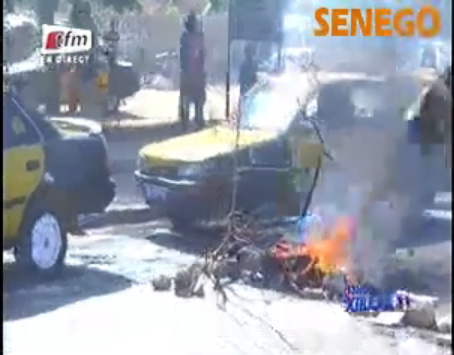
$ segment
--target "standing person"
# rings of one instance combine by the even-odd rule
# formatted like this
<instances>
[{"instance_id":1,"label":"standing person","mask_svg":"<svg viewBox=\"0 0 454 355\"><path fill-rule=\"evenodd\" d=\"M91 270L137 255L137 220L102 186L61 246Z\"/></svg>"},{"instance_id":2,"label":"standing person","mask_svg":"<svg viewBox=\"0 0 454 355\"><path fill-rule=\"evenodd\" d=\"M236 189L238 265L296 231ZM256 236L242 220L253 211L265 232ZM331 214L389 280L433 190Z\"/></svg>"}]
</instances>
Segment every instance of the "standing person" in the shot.
<instances>
[{"instance_id":1,"label":"standing person","mask_svg":"<svg viewBox=\"0 0 454 355\"><path fill-rule=\"evenodd\" d=\"M256 84L258 79L257 75L258 69L258 65L256 59L256 48L253 43L249 43L245 46L244 53L244 59L241 65L240 70L239 80L240 86L240 96L241 98Z\"/></svg>"},{"instance_id":2,"label":"standing person","mask_svg":"<svg viewBox=\"0 0 454 355\"><path fill-rule=\"evenodd\" d=\"M88 53L89 57L88 63L87 63L82 66L76 65L70 68L69 72L65 73L65 82L67 83L68 103L69 112L72 113L76 111L79 107L81 99L81 93L85 88L82 86L87 84L87 82L91 83L95 76L95 67L93 50L96 50L98 42L98 30L93 18L91 6L88 1L82 0L84 1L75 1L70 11L69 19L72 26L79 29L89 29L92 33L92 45L93 49Z\"/></svg>"},{"instance_id":3,"label":"standing person","mask_svg":"<svg viewBox=\"0 0 454 355\"><path fill-rule=\"evenodd\" d=\"M205 89L206 83L204 63L205 61L205 55L204 34L199 28L197 16L193 11L188 16L185 22L185 29L180 38L180 95L179 112L181 121L185 130L189 121L189 115L190 105L194 103L195 109L195 121L198 128L204 127L205 123L203 114L206 97Z\"/></svg>"}]
</instances>

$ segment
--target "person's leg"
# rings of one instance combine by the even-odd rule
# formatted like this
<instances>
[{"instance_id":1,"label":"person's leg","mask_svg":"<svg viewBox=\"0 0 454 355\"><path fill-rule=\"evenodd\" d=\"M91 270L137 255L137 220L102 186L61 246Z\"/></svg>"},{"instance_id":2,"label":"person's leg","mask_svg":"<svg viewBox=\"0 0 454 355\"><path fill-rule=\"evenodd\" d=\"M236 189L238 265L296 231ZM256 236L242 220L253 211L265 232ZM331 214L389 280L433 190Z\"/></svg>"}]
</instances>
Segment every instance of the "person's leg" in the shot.
<instances>
[{"instance_id":1,"label":"person's leg","mask_svg":"<svg viewBox=\"0 0 454 355\"><path fill-rule=\"evenodd\" d=\"M68 95L68 113L73 113L77 111L79 102L79 94L77 89L74 84L73 82L69 87L67 91Z\"/></svg>"},{"instance_id":2,"label":"person's leg","mask_svg":"<svg viewBox=\"0 0 454 355\"><path fill-rule=\"evenodd\" d=\"M204 106L203 102L200 98L194 101L195 111L195 122L198 129L202 129L205 125L204 114Z\"/></svg>"},{"instance_id":3,"label":"person's leg","mask_svg":"<svg viewBox=\"0 0 454 355\"><path fill-rule=\"evenodd\" d=\"M189 79L186 73L180 73L180 79L179 102L179 117L180 121L183 131L187 131L189 124L189 106L190 106L188 94L189 92Z\"/></svg>"},{"instance_id":4,"label":"person's leg","mask_svg":"<svg viewBox=\"0 0 454 355\"><path fill-rule=\"evenodd\" d=\"M194 101L195 109L195 122L198 129L202 129L205 125L204 113L205 95L205 91L203 88L203 91L198 95L197 96Z\"/></svg>"},{"instance_id":5,"label":"person's leg","mask_svg":"<svg viewBox=\"0 0 454 355\"><path fill-rule=\"evenodd\" d=\"M181 93L180 92L179 103L179 116L181 125L183 130L187 131L189 124L189 107L190 109L189 101L187 97Z\"/></svg>"}]
</instances>

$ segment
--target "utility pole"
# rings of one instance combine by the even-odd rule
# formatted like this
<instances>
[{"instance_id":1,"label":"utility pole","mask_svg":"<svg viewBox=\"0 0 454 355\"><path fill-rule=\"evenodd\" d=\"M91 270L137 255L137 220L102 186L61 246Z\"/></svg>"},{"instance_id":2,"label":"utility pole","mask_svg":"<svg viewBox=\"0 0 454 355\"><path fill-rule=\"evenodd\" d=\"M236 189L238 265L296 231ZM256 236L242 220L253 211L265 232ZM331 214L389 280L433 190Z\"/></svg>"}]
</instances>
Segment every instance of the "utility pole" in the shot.
<instances>
[{"instance_id":1,"label":"utility pole","mask_svg":"<svg viewBox=\"0 0 454 355\"><path fill-rule=\"evenodd\" d=\"M58 115L60 112L60 82L59 69L57 65L52 63L53 64L46 64L45 82L46 100L45 104L46 106L46 113L49 115ZM45 25L54 25L54 14L58 7L58 0L36 0L36 10L39 23L40 26Z\"/></svg>"}]
</instances>

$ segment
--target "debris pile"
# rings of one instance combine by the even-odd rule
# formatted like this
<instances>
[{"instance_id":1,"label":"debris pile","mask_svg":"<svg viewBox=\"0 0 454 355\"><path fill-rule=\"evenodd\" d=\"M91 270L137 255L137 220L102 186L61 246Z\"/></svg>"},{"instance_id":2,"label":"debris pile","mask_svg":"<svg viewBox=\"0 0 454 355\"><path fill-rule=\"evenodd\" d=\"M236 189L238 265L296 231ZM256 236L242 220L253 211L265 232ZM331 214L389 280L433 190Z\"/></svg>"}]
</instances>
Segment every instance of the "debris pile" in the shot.
<instances>
[{"instance_id":1,"label":"debris pile","mask_svg":"<svg viewBox=\"0 0 454 355\"><path fill-rule=\"evenodd\" d=\"M349 258L349 242L354 234L353 221L346 217L336 221L333 227L320 231L316 231L321 235L309 235L304 244L293 244L285 240L279 241L271 250L272 255L278 262L289 284L298 290L302 290L305 288L320 288L325 285L324 280L335 275L340 271L354 283L354 276L350 273Z\"/></svg>"},{"instance_id":2,"label":"debris pile","mask_svg":"<svg viewBox=\"0 0 454 355\"><path fill-rule=\"evenodd\" d=\"M217 249L206 253L204 261L195 263L186 268L181 270L172 278L161 276L153 280L152 284L155 290L169 290L173 281L176 296L189 297L195 295L201 295L199 288L203 289L201 277L212 281L216 290L222 292L223 285L240 280L247 282L269 286L277 279L279 288L287 286L300 294L307 289L322 289L326 278L343 270L342 275L353 276L344 273L348 268L348 248L350 239L353 234L353 225L351 220L347 218L342 218L329 230L320 231L320 236L309 236L304 244L292 242L280 229L265 227L253 218L241 213L235 212L230 217L228 226L225 236Z\"/></svg>"},{"instance_id":3,"label":"debris pile","mask_svg":"<svg viewBox=\"0 0 454 355\"><path fill-rule=\"evenodd\" d=\"M151 281L155 291L168 291L173 287L176 296L185 298L194 297L204 297L206 283L210 282L214 290L221 295L223 306L228 300L226 289L234 282L240 281L263 287L273 287L283 291L291 291L301 297L308 299L342 300L347 285L353 285L365 282L353 270L349 257L351 243L356 236L354 221L347 217L338 218L330 228L309 230L303 242L294 242L279 229L267 227L247 215L236 212L230 216L230 221L224 238L216 250L207 252L203 261L199 261L178 271L174 277L161 276ZM406 291L395 291L409 302L395 307L396 312L370 312L359 314L373 316L375 324L391 326L407 326L450 333L451 326L450 319L436 319L437 299L429 296L416 295Z\"/></svg>"}]
</instances>

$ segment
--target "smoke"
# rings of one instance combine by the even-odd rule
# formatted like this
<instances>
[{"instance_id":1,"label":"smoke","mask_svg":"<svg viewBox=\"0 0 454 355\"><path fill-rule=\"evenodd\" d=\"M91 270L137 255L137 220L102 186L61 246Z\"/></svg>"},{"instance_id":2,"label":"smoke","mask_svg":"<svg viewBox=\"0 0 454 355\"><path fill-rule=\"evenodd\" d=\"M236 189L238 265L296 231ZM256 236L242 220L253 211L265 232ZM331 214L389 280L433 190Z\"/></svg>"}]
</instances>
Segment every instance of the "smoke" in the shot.
<instances>
[{"instance_id":1,"label":"smoke","mask_svg":"<svg viewBox=\"0 0 454 355\"><path fill-rule=\"evenodd\" d=\"M399 238L404 208L404 200L395 193L392 178L393 153L398 137L389 136L383 132L357 127L353 127L334 133L326 138L331 144L336 163L325 165L322 178L314 196L313 204L320 212L328 225L334 222L339 216L346 215L353 216L357 223L357 236L353 240L351 248L352 261L355 269L363 274L368 281L378 285L382 283L384 265L394 242Z\"/></svg>"},{"instance_id":2,"label":"smoke","mask_svg":"<svg viewBox=\"0 0 454 355\"><path fill-rule=\"evenodd\" d=\"M329 113L321 117L325 126L325 140L336 161L325 164L321 178L313 197L312 206L321 216L327 225L333 224L339 216L348 215L357 219L357 235L352 242L351 251L353 266L367 281L379 286L383 285L390 254L394 251L396 242L402 237L402 228L409 210L411 197L420 190L420 183L416 167L419 157L418 148L407 143L406 126L402 118L402 109L408 107L416 98L422 85L409 75L419 67L422 49L430 43L416 39L402 38L365 38L361 37L336 39L330 37L322 38L312 37L314 23L304 16L295 1L290 3L285 19L284 43L295 44L295 38L302 38L299 45L310 46L315 53L315 65L323 71L352 72L384 76L384 80L375 82L371 78L359 83L346 78L327 91L322 87L317 101L325 106L318 110ZM345 92L349 92L348 98L353 104L356 116L352 122L350 109L345 101Z\"/></svg>"}]
</instances>

